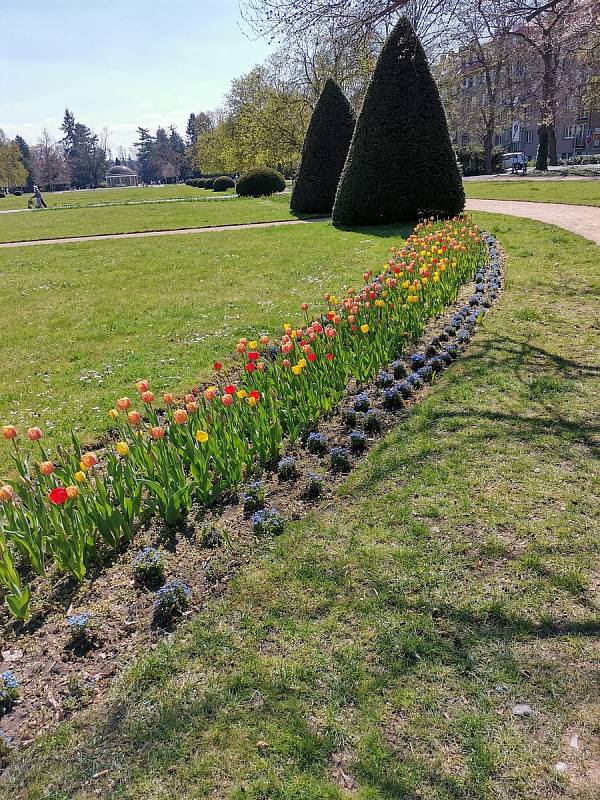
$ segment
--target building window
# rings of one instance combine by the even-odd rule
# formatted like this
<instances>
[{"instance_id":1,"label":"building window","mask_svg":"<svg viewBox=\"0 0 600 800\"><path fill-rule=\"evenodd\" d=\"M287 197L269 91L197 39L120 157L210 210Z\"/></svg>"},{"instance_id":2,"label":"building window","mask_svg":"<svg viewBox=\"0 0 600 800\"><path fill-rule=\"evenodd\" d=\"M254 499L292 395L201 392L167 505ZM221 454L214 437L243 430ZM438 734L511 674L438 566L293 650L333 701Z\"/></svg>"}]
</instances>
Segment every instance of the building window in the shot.
<instances>
[{"instance_id":1,"label":"building window","mask_svg":"<svg viewBox=\"0 0 600 800\"><path fill-rule=\"evenodd\" d=\"M581 136L583 132L583 126L580 124L576 124L572 125L565 125L563 129L563 139L573 139L577 136Z\"/></svg>"},{"instance_id":2,"label":"building window","mask_svg":"<svg viewBox=\"0 0 600 800\"><path fill-rule=\"evenodd\" d=\"M495 146L500 146L502 143L502 135L500 134L495 134L494 138L494 142Z\"/></svg>"},{"instance_id":3,"label":"building window","mask_svg":"<svg viewBox=\"0 0 600 800\"><path fill-rule=\"evenodd\" d=\"M461 145L462 147L466 147L468 145L469 141L469 135L467 134L462 134L461 139Z\"/></svg>"},{"instance_id":4,"label":"building window","mask_svg":"<svg viewBox=\"0 0 600 800\"><path fill-rule=\"evenodd\" d=\"M533 141L533 131L529 130L526 130L522 133L524 133L524 142L527 143L532 143Z\"/></svg>"}]
</instances>

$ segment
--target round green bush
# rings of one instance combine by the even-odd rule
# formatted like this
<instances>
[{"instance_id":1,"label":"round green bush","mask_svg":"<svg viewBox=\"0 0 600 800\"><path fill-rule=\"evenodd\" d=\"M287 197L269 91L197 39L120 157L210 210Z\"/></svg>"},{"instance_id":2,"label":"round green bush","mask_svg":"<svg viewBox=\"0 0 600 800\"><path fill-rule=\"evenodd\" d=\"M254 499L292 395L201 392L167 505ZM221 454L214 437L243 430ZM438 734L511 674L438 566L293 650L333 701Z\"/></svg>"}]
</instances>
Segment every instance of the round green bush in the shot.
<instances>
[{"instance_id":1,"label":"round green bush","mask_svg":"<svg viewBox=\"0 0 600 800\"><path fill-rule=\"evenodd\" d=\"M206 189L213 189L214 178L207 178L203 180L203 188Z\"/></svg>"},{"instance_id":2,"label":"round green bush","mask_svg":"<svg viewBox=\"0 0 600 800\"><path fill-rule=\"evenodd\" d=\"M231 188L235 188L235 181L231 178L227 176L220 176L215 178L213 182L213 191L217 192L224 191Z\"/></svg>"},{"instance_id":3,"label":"round green bush","mask_svg":"<svg viewBox=\"0 0 600 800\"><path fill-rule=\"evenodd\" d=\"M277 171L273 169L265 167L259 167L250 170L241 177L238 181L236 187L237 194L241 196L248 196L257 197L264 196L283 191L286 185L283 175Z\"/></svg>"}]
</instances>

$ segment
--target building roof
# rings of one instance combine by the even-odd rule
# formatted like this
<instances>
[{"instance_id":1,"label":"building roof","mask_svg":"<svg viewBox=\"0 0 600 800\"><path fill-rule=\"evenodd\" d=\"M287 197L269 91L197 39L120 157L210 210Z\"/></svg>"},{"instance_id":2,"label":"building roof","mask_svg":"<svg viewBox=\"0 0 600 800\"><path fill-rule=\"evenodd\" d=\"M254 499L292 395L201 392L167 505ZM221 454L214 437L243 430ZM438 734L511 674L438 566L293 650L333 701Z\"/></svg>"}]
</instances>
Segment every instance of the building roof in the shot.
<instances>
[{"instance_id":1,"label":"building roof","mask_svg":"<svg viewBox=\"0 0 600 800\"><path fill-rule=\"evenodd\" d=\"M136 174L135 172L126 166L122 165L115 165L108 170L105 177L124 175L131 176L135 176Z\"/></svg>"}]
</instances>

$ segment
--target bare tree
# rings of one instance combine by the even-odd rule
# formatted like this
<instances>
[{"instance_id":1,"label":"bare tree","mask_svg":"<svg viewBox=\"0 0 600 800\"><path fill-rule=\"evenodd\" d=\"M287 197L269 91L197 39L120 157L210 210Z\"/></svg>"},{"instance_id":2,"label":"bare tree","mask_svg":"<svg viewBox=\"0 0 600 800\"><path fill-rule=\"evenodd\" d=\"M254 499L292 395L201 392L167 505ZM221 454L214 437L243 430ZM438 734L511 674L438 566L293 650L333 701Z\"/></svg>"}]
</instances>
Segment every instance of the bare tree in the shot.
<instances>
[{"instance_id":1,"label":"bare tree","mask_svg":"<svg viewBox=\"0 0 600 800\"><path fill-rule=\"evenodd\" d=\"M455 11L456 26L454 34L457 50L449 53L439 60L435 69L451 127L478 136L483 147L486 174L493 172L493 153L495 133L499 127L506 126L514 110L516 93L509 78L510 74L509 63L516 60L513 40L503 34L511 26L505 14L504 0L480 0L475 8L471 0L461 0Z\"/></svg>"},{"instance_id":2,"label":"bare tree","mask_svg":"<svg viewBox=\"0 0 600 800\"><path fill-rule=\"evenodd\" d=\"M70 174L62 147L58 144L45 127L38 142L31 147L30 155L33 178L37 184L52 191L58 185L70 183Z\"/></svg>"},{"instance_id":3,"label":"bare tree","mask_svg":"<svg viewBox=\"0 0 600 800\"><path fill-rule=\"evenodd\" d=\"M431 53L447 44L453 20L453 13L457 0L240 0L242 15L254 32L270 40L290 41L324 26L335 25L338 31L343 32L347 40L356 41L376 33L385 37L401 15L407 16L411 21L425 48Z\"/></svg>"},{"instance_id":4,"label":"bare tree","mask_svg":"<svg viewBox=\"0 0 600 800\"><path fill-rule=\"evenodd\" d=\"M592 29L600 9L600 4L595 0L522 0L507 0L507 14L513 21L506 35L522 41L537 58L539 64L537 93L538 97L540 150L538 168L545 166L546 141L550 165L557 164L556 138L556 116L561 77L569 72L565 67L573 58Z\"/></svg>"}]
</instances>

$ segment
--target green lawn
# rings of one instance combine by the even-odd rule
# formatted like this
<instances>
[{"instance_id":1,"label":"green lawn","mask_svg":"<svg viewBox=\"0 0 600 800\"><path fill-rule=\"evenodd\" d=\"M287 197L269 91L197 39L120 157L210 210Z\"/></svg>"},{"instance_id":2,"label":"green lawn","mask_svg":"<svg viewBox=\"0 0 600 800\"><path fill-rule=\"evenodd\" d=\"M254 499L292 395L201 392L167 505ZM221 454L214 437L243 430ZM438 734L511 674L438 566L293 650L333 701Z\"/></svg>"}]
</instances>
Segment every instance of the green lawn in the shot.
<instances>
[{"instance_id":1,"label":"green lawn","mask_svg":"<svg viewBox=\"0 0 600 800\"><path fill-rule=\"evenodd\" d=\"M504 181L496 179L489 181L466 181L464 185L467 198L510 200L523 200L527 201L561 203L580 205L600 206L600 180L556 181L539 179L533 180L512 180Z\"/></svg>"},{"instance_id":2,"label":"green lawn","mask_svg":"<svg viewBox=\"0 0 600 800\"><path fill-rule=\"evenodd\" d=\"M598 247L552 227L499 216L476 215L500 237L509 254L506 292L465 356L441 378L405 422L380 443L347 482L337 500L264 545L255 560L243 568L225 592L169 643L142 657L99 708L66 725L25 752L5 784L6 796L29 800L119 799L210 800L520 800L598 797L600 745L598 686L597 524L599 512L597 399L600 391L597 314L599 292ZM336 234L325 226L298 231L305 247L316 246L309 274L323 279L308 294L336 285L362 261L377 264L389 241L358 234ZM220 282L228 315L254 316L272 281L291 280L298 296L282 304L293 309L301 295L299 267L279 262L247 300ZM169 356L178 346L157 336L153 350ZM329 242L341 257L324 256L318 270L316 254ZM511 712L516 703L530 704L534 714L519 718ZM343 257L337 235L346 240L355 263ZM189 292L190 309L209 286ZM144 320L142 310L117 337ZM553 768L560 760L568 765L563 778ZM181 335L196 328L184 317ZM118 261L108 268L113 281L118 274ZM261 309L262 320L270 321L272 308ZM270 246L285 233L270 231ZM568 746L579 735L579 751Z\"/></svg>"},{"instance_id":3,"label":"green lawn","mask_svg":"<svg viewBox=\"0 0 600 800\"><path fill-rule=\"evenodd\" d=\"M281 195L268 198L248 198L214 199L212 194L206 201L114 206L95 208L62 209L54 211L42 211L8 214L0 214L0 242L15 241L137 231L160 230L291 219L297 218L289 211L289 195Z\"/></svg>"},{"instance_id":4,"label":"green lawn","mask_svg":"<svg viewBox=\"0 0 600 800\"><path fill-rule=\"evenodd\" d=\"M49 192L43 193L46 204L51 207L73 204L84 205L97 203L168 199L179 198L194 198L204 196L214 196L213 190L198 189L184 185L175 185L170 184L162 186L130 187L125 187L113 189L77 190L58 192ZM0 198L0 210L27 208L27 201L31 197L31 193L25 193L21 196L17 197L10 195L5 198Z\"/></svg>"},{"instance_id":5,"label":"green lawn","mask_svg":"<svg viewBox=\"0 0 600 800\"><path fill-rule=\"evenodd\" d=\"M121 240L0 250L0 272L5 312L0 319L0 337L5 355L0 365L0 419L22 427L35 423L62 440L73 422L86 437L101 433L109 423L105 413L117 397L132 391L133 381L148 375L157 391L168 388L183 393L200 378L207 378L215 357L227 362L237 339L250 331L279 330L286 317L299 315L300 302L319 299L326 290L337 287L361 274L365 267L380 263L399 238L399 229L379 229L376 233L342 232L325 222L292 227L130 240ZM229 222L233 211L245 208L243 201L232 201L227 207ZM6 448L0 448L0 468L6 469Z\"/></svg>"}]
</instances>

